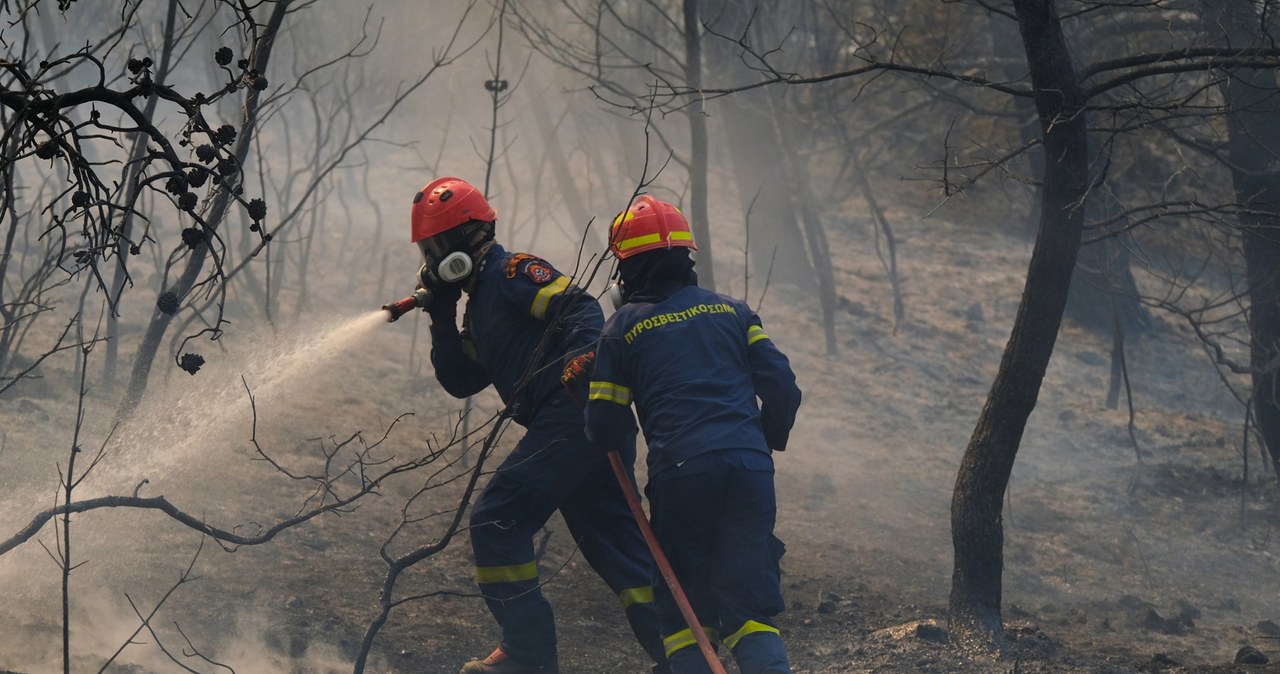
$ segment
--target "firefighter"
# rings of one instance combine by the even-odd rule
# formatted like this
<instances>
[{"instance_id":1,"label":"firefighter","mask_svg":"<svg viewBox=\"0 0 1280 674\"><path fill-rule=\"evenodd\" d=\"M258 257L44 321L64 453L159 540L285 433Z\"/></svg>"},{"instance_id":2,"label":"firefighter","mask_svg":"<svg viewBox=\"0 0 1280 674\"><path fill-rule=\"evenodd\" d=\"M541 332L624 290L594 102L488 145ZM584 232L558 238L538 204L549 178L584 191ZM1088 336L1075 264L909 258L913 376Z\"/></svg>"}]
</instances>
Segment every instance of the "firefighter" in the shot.
<instances>
[{"instance_id":1,"label":"firefighter","mask_svg":"<svg viewBox=\"0 0 1280 674\"><path fill-rule=\"evenodd\" d=\"M654 530L695 612L711 640L729 648L743 674L790 674L786 651L773 617L784 608L780 587L781 542L773 535L776 508L771 451L784 450L802 397L787 359L764 331L760 319L745 303L699 288L690 252L697 249L687 221L675 206L642 194L612 224L611 249L618 259L622 304L605 325L591 379L586 414L588 436L604 451L625 451L636 430L633 404L647 444L648 496ZM673 673L681 674L711 672L669 591L659 583L657 598L665 649Z\"/></svg>"},{"instance_id":2,"label":"firefighter","mask_svg":"<svg viewBox=\"0 0 1280 674\"><path fill-rule=\"evenodd\" d=\"M421 286L429 291L425 308L431 317L431 359L438 382L450 394L459 398L475 395L492 383L513 419L527 431L492 476L469 516L478 587L501 630L501 643L486 659L467 662L461 672L504 674L558 672L556 639L552 608L540 590L533 538L558 508L586 560L616 594L638 640L655 662L654 672L667 672L660 640L652 589L653 561L607 461L586 439L579 400L585 400L591 348L598 338L604 317L598 303L545 261L533 255L508 252L494 240L496 213L477 188L458 178L444 177L431 181L415 195L412 208L412 235L426 261L419 273ZM468 296L460 332L457 323L457 304L465 291ZM634 446L622 448L634 457Z\"/></svg>"}]
</instances>

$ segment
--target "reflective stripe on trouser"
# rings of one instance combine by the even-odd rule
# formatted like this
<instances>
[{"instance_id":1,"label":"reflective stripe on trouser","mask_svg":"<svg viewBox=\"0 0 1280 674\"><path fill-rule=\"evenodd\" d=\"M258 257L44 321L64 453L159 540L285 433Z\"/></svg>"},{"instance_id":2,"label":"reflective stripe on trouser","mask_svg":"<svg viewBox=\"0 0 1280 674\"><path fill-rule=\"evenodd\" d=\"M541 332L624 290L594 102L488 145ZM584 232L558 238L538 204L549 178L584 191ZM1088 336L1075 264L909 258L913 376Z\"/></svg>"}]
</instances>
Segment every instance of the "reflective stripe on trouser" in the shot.
<instances>
[{"instance_id":1,"label":"reflective stripe on trouser","mask_svg":"<svg viewBox=\"0 0 1280 674\"><path fill-rule=\"evenodd\" d=\"M519 564L496 566L476 566L476 580L490 610L504 628L503 646L511 654L518 654L532 662L549 663L556 660L554 626L549 637L542 630L506 629L507 625L533 624L537 621L553 622L551 607L538 589L538 571L536 562L531 560ZM552 647L547 654L546 644ZM507 638L510 630L512 638Z\"/></svg>"},{"instance_id":2,"label":"reflective stripe on trouser","mask_svg":"<svg viewBox=\"0 0 1280 674\"><path fill-rule=\"evenodd\" d=\"M605 457L582 435L583 413L573 405L544 407L530 424L528 432L494 474L471 514L471 538L481 592L502 630L502 647L517 661L543 665L556 661L556 641L553 612L538 588L533 539L558 507L585 559L617 595L632 589L631 597L651 583L652 561ZM658 640L657 620L650 603L634 602L626 611L638 638L648 653Z\"/></svg>"},{"instance_id":3,"label":"reflective stripe on trouser","mask_svg":"<svg viewBox=\"0 0 1280 674\"><path fill-rule=\"evenodd\" d=\"M663 644L666 656L670 658L682 649L691 648L700 652L695 636L690 628L685 628L663 638ZM719 636L713 628L703 626L703 630L714 648L718 651Z\"/></svg>"},{"instance_id":4,"label":"reflective stripe on trouser","mask_svg":"<svg viewBox=\"0 0 1280 674\"><path fill-rule=\"evenodd\" d=\"M731 649L741 672L755 674L791 674L785 647L777 628L757 621L748 621L739 630L725 637L724 644Z\"/></svg>"},{"instance_id":5,"label":"reflective stripe on trouser","mask_svg":"<svg viewBox=\"0 0 1280 674\"><path fill-rule=\"evenodd\" d=\"M732 649L742 674L789 673L783 641L772 629L772 617L783 609L778 563L783 546L772 534L776 511L771 457L755 450L721 450L699 455L655 476L647 486L654 528L693 608L703 626L716 628L737 646ZM694 642L694 647L670 651L669 661L674 674L705 674L711 671ZM654 588L664 634L674 635L686 627L672 597L665 587Z\"/></svg>"},{"instance_id":6,"label":"reflective stripe on trouser","mask_svg":"<svg viewBox=\"0 0 1280 674\"><path fill-rule=\"evenodd\" d=\"M757 621L748 621L735 632L724 637L722 643L730 649L741 672L755 674L791 674L785 648L777 628ZM674 672L711 672L710 668L696 643L691 630L687 628L664 638L664 645ZM703 627L715 647L717 639L715 630Z\"/></svg>"}]
</instances>

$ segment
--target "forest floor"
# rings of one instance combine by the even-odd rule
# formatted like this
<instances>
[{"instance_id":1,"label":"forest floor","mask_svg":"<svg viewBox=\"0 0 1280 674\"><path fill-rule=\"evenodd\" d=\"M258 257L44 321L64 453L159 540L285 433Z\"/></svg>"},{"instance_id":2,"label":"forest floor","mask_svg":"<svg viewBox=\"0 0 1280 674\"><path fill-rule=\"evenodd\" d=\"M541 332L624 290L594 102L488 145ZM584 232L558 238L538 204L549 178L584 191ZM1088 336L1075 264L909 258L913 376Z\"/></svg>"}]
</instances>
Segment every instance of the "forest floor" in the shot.
<instances>
[{"instance_id":1,"label":"forest floor","mask_svg":"<svg viewBox=\"0 0 1280 674\"><path fill-rule=\"evenodd\" d=\"M776 461L787 610L779 620L797 674L868 672L1280 672L1280 491L1252 448L1250 479L1242 482L1241 408L1185 327L1161 313L1127 347L1133 406L1106 407L1111 337L1064 325L1038 404L1025 433L1006 504L1005 617L1017 647L1005 659L958 653L944 643L950 567L949 503L956 469L999 361L1023 286L1030 242L985 228L895 215L907 315L895 330L890 290L868 226L832 225L840 302L837 355L827 355L815 298L787 286L770 288L760 310L769 334L791 359L806 397L789 450ZM225 527L269 524L298 510L313 488L255 458L249 441L255 409L261 445L287 467L315 471L321 456L358 431L378 456L420 455L450 433L460 406L430 381L424 323L371 324L367 313L379 304L369 278L322 274L311 303L326 307L269 324L246 316L217 345L204 344L207 368L193 378L162 361L146 403L106 444L110 451L80 493L164 495L184 509ZM377 552L406 510L418 520L391 548L397 555L440 536L458 493L461 453L449 449L439 463L393 480L353 512L315 519L266 543L227 553L200 537L152 512L99 511L73 518L72 647L75 671L95 669L131 640L107 672L180 671L156 647L157 641L194 671L228 671L189 655L195 652L242 672L349 672L387 569ZM465 530L451 544L401 577L397 596L428 595L395 608L373 647L369 671L403 674L449 674L496 645L496 629L473 589ZM54 502L59 466L65 466L76 417L74 363L66 351L0 399L0 540ZM612 596L577 554L558 518L550 523L541 564L555 610L564 674L648 671ZM59 544L53 526L0 559L0 669L28 674L61 671L59 574L49 555ZM91 386L79 441L86 457L105 442L116 390ZM497 400L489 392L475 398L476 417L487 417ZM149 632L133 635L143 615L163 601ZM1246 646L1272 664L1234 664ZM193 578L164 599L194 556ZM499 444L509 448L520 430L512 427Z\"/></svg>"}]
</instances>

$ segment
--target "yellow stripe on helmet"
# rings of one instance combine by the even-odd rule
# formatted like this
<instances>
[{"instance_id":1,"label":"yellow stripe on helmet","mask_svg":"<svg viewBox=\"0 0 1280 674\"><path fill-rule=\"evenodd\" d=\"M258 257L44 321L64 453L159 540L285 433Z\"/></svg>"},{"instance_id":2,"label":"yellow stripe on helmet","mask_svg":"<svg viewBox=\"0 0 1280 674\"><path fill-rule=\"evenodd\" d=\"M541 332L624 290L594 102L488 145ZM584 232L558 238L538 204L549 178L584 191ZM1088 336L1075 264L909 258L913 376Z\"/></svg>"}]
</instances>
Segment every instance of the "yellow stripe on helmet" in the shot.
<instances>
[{"instance_id":1,"label":"yellow stripe on helmet","mask_svg":"<svg viewBox=\"0 0 1280 674\"><path fill-rule=\"evenodd\" d=\"M629 210L624 211L614 218L612 227L616 230L621 225L634 219L635 218L635 214Z\"/></svg>"},{"instance_id":2,"label":"yellow stripe on helmet","mask_svg":"<svg viewBox=\"0 0 1280 674\"><path fill-rule=\"evenodd\" d=\"M617 243L616 247L619 252L624 252L636 247L658 243L663 241L661 233L652 233L644 235L622 240ZM682 241L692 241L693 239L691 232L679 231L667 232L667 242Z\"/></svg>"},{"instance_id":3,"label":"yellow stripe on helmet","mask_svg":"<svg viewBox=\"0 0 1280 674\"><path fill-rule=\"evenodd\" d=\"M619 251L625 251L640 246L661 242L661 235L658 233L652 233L619 241L616 246Z\"/></svg>"}]
</instances>

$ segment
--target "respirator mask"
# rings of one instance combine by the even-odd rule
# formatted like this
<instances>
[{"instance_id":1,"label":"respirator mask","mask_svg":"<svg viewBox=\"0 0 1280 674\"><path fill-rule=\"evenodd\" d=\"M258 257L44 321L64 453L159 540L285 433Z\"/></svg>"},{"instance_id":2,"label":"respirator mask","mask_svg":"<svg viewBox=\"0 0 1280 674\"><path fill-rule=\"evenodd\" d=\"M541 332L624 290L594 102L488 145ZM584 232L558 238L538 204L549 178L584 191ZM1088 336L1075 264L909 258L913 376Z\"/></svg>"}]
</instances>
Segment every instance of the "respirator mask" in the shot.
<instances>
[{"instance_id":1,"label":"respirator mask","mask_svg":"<svg viewBox=\"0 0 1280 674\"><path fill-rule=\"evenodd\" d=\"M444 284L456 284L464 282L475 271L475 262L472 256L472 251L484 251L484 243L492 239L493 233L493 224L481 221L473 222L419 241L418 245L425 261L419 271L419 282L425 287L432 287Z\"/></svg>"},{"instance_id":2,"label":"respirator mask","mask_svg":"<svg viewBox=\"0 0 1280 674\"><path fill-rule=\"evenodd\" d=\"M455 284L466 280L474 269L474 263L470 255L462 251L455 251L446 255L437 262L432 263L431 258L419 268L418 281L424 287L430 288L446 284Z\"/></svg>"},{"instance_id":3,"label":"respirator mask","mask_svg":"<svg viewBox=\"0 0 1280 674\"><path fill-rule=\"evenodd\" d=\"M626 302L627 294L623 286L621 279L617 278L610 283L606 289L605 293L608 297L613 309L616 310L623 306Z\"/></svg>"},{"instance_id":4,"label":"respirator mask","mask_svg":"<svg viewBox=\"0 0 1280 674\"><path fill-rule=\"evenodd\" d=\"M628 302L630 295L629 289L625 287L621 272L621 260L619 264L614 267L606 287L604 293L608 298L612 308L616 311Z\"/></svg>"}]
</instances>

